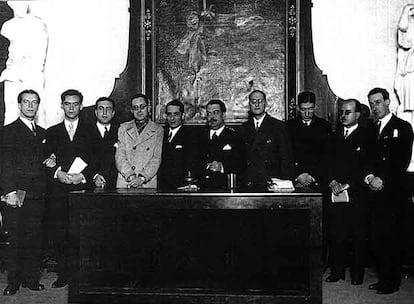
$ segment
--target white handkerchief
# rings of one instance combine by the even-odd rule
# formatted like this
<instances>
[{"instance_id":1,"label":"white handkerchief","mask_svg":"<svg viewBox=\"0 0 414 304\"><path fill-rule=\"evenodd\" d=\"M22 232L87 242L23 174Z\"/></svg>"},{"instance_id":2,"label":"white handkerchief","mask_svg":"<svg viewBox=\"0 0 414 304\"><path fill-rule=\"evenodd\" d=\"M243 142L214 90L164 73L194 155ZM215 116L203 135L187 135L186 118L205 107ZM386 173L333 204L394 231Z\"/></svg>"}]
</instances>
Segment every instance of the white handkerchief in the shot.
<instances>
[{"instance_id":1,"label":"white handkerchief","mask_svg":"<svg viewBox=\"0 0 414 304\"><path fill-rule=\"evenodd\" d=\"M398 129L394 129L393 132L393 138L398 138L399 134Z\"/></svg>"},{"instance_id":2,"label":"white handkerchief","mask_svg":"<svg viewBox=\"0 0 414 304\"><path fill-rule=\"evenodd\" d=\"M113 145L117 150L118 147L118 143L116 143Z\"/></svg>"},{"instance_id":3,"label":"white handkerchief","mask_svg":"<svg viewBox=\"0 0 414 304\"><path fill-rule=\"evenodd\" d=\"M45 144L46 143L46 139L43 139L42 144Z\"/></svg>"},{"instance_id":4,"label":"white handkerchief","mask_svg":"<svg viewBox=\"0 0 414 304\"><path fill-rule=\"evenodd\" d=\"M176 148L177 149L181 149L184 147L181 145L176 145L175 149Z\"/></svg>"},{"instance_id":5,"label":"white handkerchief","mask_svg":"<svg viewBox=\"0 0 414 304\"><path fill-rule=\"evenodd\" d=\"M344 190L344 191L337 195L336 196L333 192L331 195L332 204L333 203L338 203L349 202L349 199L348 190Z\"/></svg>"},{"instance_id":6,"label":"white handkerchief","mask_svg":"<svg viewBox=\"0 0 414 304\"><path fill-rule=\"evenodd\" d=\"M225 151L232 150L232 147L228 144L226 144L223 148L222 150Z\"/></svg>"},{"instance_id":7,"label":"white handkerchief","mask_svg":"<svg viewBox=\"0 0 414 304\"><path fill-rule=\"evenodd\" d=\"M82 172L88 165L85 161L81 160L83 159L79 157L76 157L67 173L70 174L78 174Z\"/></svg>"}]
</instances>

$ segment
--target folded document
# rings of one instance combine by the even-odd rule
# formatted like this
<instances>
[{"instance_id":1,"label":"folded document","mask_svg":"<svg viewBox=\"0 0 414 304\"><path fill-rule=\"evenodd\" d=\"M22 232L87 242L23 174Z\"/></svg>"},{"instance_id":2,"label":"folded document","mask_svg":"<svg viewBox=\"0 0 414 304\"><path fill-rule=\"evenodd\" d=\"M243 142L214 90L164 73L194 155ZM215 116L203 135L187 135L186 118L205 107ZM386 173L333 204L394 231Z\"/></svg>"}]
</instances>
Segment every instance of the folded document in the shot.
<instances>
[{"instance_id":1,"label":"folded document","mask_svg":"<svg viewBox=\"0 0 414 304\"><path fill-rule=\"evenodd\" d=\"M72 164L67 173L70 174L78 174L82 172L88 165L82 158L78 157L76 157Z\"/></svg>"},{"instance_id":2,"label":"folded document","mask_svg":"<svg viewBox=\"0 0 414 304\"><path fill-rule=\"evenodd\" d=\"M269 191L278 192L293 192L295 189L293 184L292 181L288 180L284 180L276 178L271 178L271 180L269 184L268 185L268 189Z\"/></svg>"}]
</instances>

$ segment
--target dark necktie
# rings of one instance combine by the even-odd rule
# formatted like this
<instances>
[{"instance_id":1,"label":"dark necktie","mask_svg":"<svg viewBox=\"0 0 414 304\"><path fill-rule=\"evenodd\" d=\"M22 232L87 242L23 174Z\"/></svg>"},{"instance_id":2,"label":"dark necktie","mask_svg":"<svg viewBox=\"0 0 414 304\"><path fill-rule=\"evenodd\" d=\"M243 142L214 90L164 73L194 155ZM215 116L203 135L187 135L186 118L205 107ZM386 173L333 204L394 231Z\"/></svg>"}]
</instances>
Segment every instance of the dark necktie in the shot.
<instances>
[{"instance_id":1,"label":"dark necktie","mask_svg":"<svg viewBox=\"0 0 414 304\"><path fill-rule=\"evenodd\" d=\"M105 126L105 130L104 133L103 138L106 138L108 135L109 131L107 126Z\"/></svg>"},{"instance_id":2,"label":"dark necktie","mask_svg":"<svg viewBox=\"0 0 414 304\"><path fill-rule=\"evenodd\" d=\"M378 120L377 125L377 138L381 137L380 136L381 126L381 120Z\"/></svg>"},{"instance_id":3,"label":"dark necktie","mask_svg":"<svg viewBox=\"0 0 414 304\"><path fill-rule=\"evenodd\" d=\"M34 123L32 121L31 126L32 132L35 137L36 135L36 128Z\"/></svg>"},{"instance_id":4,"label":"dark necktie","mask_svg":"<svg viewBox=\"0 0 414 304\"><path fill-rule=\"evenodd\" d=\"M214 132L211 139L213 141L217 140L218 136L217 136L216 132Z\"/></svg>"},{"instance_id":5,"label":"dark necktie","mask_svg":"<svg viewBox=\"0 0 414 304\"><path fill-rule=\"evenodd\" d=\"M344 138L346 139L347 138L349 134L349 130L347 129L345 129Z\"/></svg>"},{"instance_id":6,"label":"dark necktie","mask_svg":"<svg viewBox=\"0 0 414 304\"><path fill-rule=\"evenodd\" d=\"M167 138L168 142L171 142L172 136L172 131L170 130Z\"/></svg>"},{"instance_id":7,"label":"dark necktie","mask_svg":"<svg viewBox=\"0 0 414 304\"><path fill-rule=\"evenodd\" d=\"M255 130L258 131L260 126L259 127L259 123L260 122L256 121Z\"/></svg>"}]
</instances>

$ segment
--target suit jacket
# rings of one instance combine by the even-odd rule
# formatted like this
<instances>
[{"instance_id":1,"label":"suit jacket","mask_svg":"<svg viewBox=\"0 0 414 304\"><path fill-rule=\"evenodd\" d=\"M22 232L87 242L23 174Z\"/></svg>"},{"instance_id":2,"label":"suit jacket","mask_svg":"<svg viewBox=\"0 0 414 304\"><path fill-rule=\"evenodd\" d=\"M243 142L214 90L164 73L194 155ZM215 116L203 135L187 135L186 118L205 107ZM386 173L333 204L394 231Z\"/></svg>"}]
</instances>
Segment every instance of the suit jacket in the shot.
<instances>
[{"instance_id":1,"label":"suit jacket","mask_svg":"<svg viewBox=\"0 0 414 304\"><path fill-rule=\"evenodd\" d=\"M245 162L243 148L243 143L239 133L232 128L225 126L225 127L221 134L214 140L210 140L210 129L207 129L202 132L202 155L200 165L203 169L203 173L201 177L201 185L206 188L227 188L227 173L233 173L240 174L245 169ZM224 168L224 172L214 172L210 170L206 170L207 164L213 161L217 161L222 162Z\"/></svg>"},{"instance_id":2,"label":"suit jacket","mask_svg":"<svg viewBox=\"0 0 414 304\"><path fill-rule=\"evenodd\" d=\"M370 148L375 139L375 135L368 129L358 126L345 140L344 135L344 130L342 127L332 134L329 139L326 157L328 166L327 175L327 184L329 184L333 179L342 184L350 184L349 194L352 202L364 202L363 198L366 187L364 183L364 178L368 171L367 164L370 157Z\"/></svg>"},{"instance_id":3,"label":"suit jacket","mask_svg":"<svg viewBox=\"0 0 414 304\"><path fill-rule=\"evenodd\" d=\"M372 151L373 156L370 170L373 175L380 177L384 183L384 189L374 193L376 200L387 201L403 201L407 191L406 184L406 171L409 165L411 158L413 139L413 131L411 125L407 122L393 115L387 124L386 124L379 137L378 136ZM372 126L373 130L376 127Z\"/></svg>"},{"instance_id":4,"label":"suit jacket","mask_svg":"<svg viewBox=\"0 0 414 304\"><path fill-rule=\"evenodd\" d=\"M115 164L115 155L118 139L118 130L119 126L112 124L107 134L102 138L96 123L91 126L90 137L89 154L93 156L91 162L91 169L87 178L88 183L94 188L93 177L97 174L104 176L107 188L116 188L117 170Z\"/></svg>"},{"instance_id":5,"label":"suit jacket","mask_svg":"<svg viewBox=\"0 0 414 304\"><path fill-rule=\"evenodd\" d=\"M184 178L190 170L192 176L197 177L199 172L198 168L199 152L197 141L196 133L192 130L185 126L182 126L177 132L170 142L168 142L168 137L164 136L162 148L162 153L161 164L157 175L158 185L159 188L165 190L177 190L177 187L182 186L184 184ZM166 127L163 134L168 134L170 128Z\"/></svg>"},{"instance_id":6,"label":"suit jacket","mask_svg":"<svg viewBox=\"0 0 414 304\"><path fill-rule=\"evenodd\" d=\"M143 130L141 134L139 134L135 121L131 120L122 124L119 128L118 133L118 147L115 155L116 165L118 171L117 184L117 188L126 188L127 186L126 178L133 174L145 176L146 182L143 186L145 188L156 188L157 184L156 175L160 165L161 159L163 136L164 131L161 126L150 120Z\"/></svg>"},{"instance_id":7,"label":"suit jacket","mask_svg":"<svg viewBox=\"0 0 414 304\"><path fill-rule=\"evenodd\" d=\"M57 166L51 169L49 174L50 188L52 193L66 192L84 189L87 185L82 183L75 185L69 185L61 183L58 179L53 177L57 168L60 167L62 171L67 172L72 164L76 157L81 157L88 165L82 172L86 178L90 176L91 164L91 157L89 153L88 147L90 144L89 132L93 127L79 120L77 128L72 141L71 140L63 122L62 122L47 129L46 134L46 138L48 154L54 153L56 157Z\"/></svg>"},{"instance_id":8,"label":"suit jacket","mask_svg":"<svg viewBox=\"0 0 414 304\"><path fill-rule=\"evenodd\" d=\"M292 144L295 167L295 177L297 177L303 173L308 173L314 177L319 184L323 176L323 171L324 155L328 138L331 132L331 126L329 122L321 118L314 116L309 126L305 125L300 117L289 120L287 123L289 133Z\"/></svg>"},{"instance_id":9,"label":"suit jacket","mask_svg":"<svg viewBox=\"0 0 414 304\"><path fill-rule=\"evenodd\" d=\"M294 166L293 155L290 141L287 130L284 123L266 114L264 119L258 131L255 130L254 122L252 117L242 125L241 131L244 142L244 146L246 153L247 167L244 176L244 183L249 187L265 189L266 183L271 177L275 177L285 179L294 179Z\"/></svg>"},{"instance_id":10,"label":"suit jacket","mask_svg":"<svg viewBox=\"0 0 414 304\"><path fill-rule=\"evenodd\" d=\"M2 129L0 149L0 159L1 163L0 174L0 183L5 194L9 193L18 189L27 191L26 196L27 199L41 197L46 193L46 172L45 165L42 164L46 157L45 138L45 130L36 124L36 136L34 136L31 130L19 119L15 121Z\"/></svg>"}]
</instances>

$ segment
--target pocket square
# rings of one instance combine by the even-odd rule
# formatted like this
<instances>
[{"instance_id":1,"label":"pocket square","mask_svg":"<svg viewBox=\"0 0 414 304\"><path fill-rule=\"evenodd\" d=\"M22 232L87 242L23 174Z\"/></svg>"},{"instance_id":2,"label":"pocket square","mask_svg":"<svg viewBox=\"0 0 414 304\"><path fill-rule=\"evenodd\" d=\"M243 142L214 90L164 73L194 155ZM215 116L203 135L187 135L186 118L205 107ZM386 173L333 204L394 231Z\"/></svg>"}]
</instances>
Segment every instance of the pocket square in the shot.
<instances>
[{"instance_id":1,"label":"pocket square","mask_svg":"<svg viewBox=\"0 0 414 304\"><path fill-rule=\"evenodd\" d=\"M398 138L399 137L399 133L398 129L394 129L393 132L393 138Z\"/></svg>"},{"instance_id":2,"label":"pocket square","mask_svg":"<svg viewBox=\"0 0 414 304\"><path fill-rule=\"evenodd\" d=\"M361 149L361 147L357 147L356 150L356 151L360 151Z\"/></svg>"},{"instance_id":3,"label":"pocket square","mask_svg":"<svg viewBox=\"0 0 414 304\"><path fill-rule=\"evenodd\" d=\"M175 148L177 149L181 149L184 147L181 145L176 145Z\"/></svg>"},{"instance_id":4,"label":"pocket square","mask_svg":"<svg viewBox=\"0 0 414 304\"><path fill-rule=\"evenodd\" d=\"M222 150L225 151L232 150L232 147L228 144L226 144L223 148Z\"/></svg>"},{"instance_id":5,"label":"pocket square","mask_svg":"<svg viewBox=\"0 0 414 304\"><path fill-rule=\"evenodd\" d=\"M43 139L42 142L42 144L45 144L46 143L46 139Z\"/></svg>"},{"instance_id":6,"label":"pocket square","mask_svg":"<svg viewBox=\"0 0 414 304\"><path fill-rule=\"evenodd\" d=\"M272 142L273 141L270 139L265 142L268 144Z\"/></svg>"}]
</instances>

